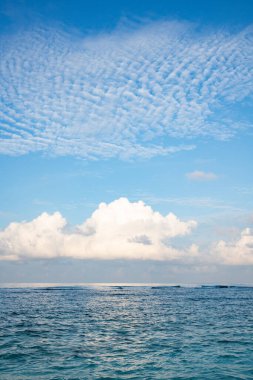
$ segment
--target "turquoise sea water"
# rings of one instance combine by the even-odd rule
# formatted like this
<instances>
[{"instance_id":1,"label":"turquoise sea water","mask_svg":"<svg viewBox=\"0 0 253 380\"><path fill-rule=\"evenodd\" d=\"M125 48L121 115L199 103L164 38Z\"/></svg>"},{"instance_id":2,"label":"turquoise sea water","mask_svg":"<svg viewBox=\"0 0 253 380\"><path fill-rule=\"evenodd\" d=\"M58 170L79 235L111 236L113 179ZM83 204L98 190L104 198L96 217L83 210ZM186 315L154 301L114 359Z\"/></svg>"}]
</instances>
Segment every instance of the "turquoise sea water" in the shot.
<instances>
[{"instance_id":1,"label":"turquoise sea water","mask_svg":"<svg viewBox=\"0 0 253 380\"><path fill-rule=\"evenodd\" d=\"M192 287L128 286L45 286L41 287L0 288L0 380L35 379L182 379L253 379L253 288L247 287Z\"/></svg>"}]
</instances>

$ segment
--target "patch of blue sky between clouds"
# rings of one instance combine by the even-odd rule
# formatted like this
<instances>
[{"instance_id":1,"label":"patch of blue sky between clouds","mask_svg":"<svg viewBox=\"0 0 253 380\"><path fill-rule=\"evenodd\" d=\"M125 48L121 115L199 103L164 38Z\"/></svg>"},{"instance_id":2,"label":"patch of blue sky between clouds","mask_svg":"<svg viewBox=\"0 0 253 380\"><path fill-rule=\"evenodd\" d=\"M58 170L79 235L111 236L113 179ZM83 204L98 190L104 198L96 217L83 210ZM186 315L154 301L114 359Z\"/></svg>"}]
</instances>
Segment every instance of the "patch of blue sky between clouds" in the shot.
<instances>
[{"instance_id":1,"label":"patch of blue sky between clouds","mask_svg":"<svg viewBox=\"0 0 253 380\"><path fill-rule=\"evenodd\" d=\"M125 159L136 157L146 158L195 148L194 138L228 139L251 128L250 117L240 117L240 112L227 112L235 104L237 109L244 108L252 98L253 78L253 27L248 27L236 32L220 30L206 30L191 22L159 21L119 26L113 31L89 36L79 32L42 25L36 28L20 29L11 34L1 36L0 127L0 154L19 155L35 152L40 152L47 155L83 157L88 159L118 157Z\"/></svg>"}]
</instances>

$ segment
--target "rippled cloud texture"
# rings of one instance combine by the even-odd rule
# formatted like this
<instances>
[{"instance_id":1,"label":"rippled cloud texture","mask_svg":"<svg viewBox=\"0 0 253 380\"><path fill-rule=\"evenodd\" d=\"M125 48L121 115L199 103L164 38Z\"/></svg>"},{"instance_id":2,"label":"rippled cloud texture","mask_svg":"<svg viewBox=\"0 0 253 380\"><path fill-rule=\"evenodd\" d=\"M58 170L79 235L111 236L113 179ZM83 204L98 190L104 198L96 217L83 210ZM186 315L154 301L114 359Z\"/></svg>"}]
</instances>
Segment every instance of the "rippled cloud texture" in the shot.
<instances>
[{"instance_id":1,"label":"rippled cloud texture","mask_svg":"<svg viewBox=\"0 0 253 380\"><path fill-rule=\"evenodd\" d=\"M70 155L87 158L106 157L117 157L126 158L134 156L147 157L194 149L194 143L170 144L168 139L207 136L220 139L226 139L234 135L239 128L248 128L247 116L238 122L236 115L225 111L230 104L239 104L253 92L253 31L252 27L233 33L222 31L202 31L197 25L181 22L169 22L163 21L144 24L129 28L119 27L112 32L88 37L74 32L41 26L35 29L25 30L1 37L0 95L0 111L1 127L0 136L0 154L19 155L37 151L55 155Z\"/></svg>"},{"instance_id":2,"label":"rippled cloud texture","mask_svg":"<svg viewBox=\"0 0 253 380\"><path fill-rule=\"evenodd\" d=\"M67 257L77 259L92 259L111 260L115 259L138 260L163 260L180 262L184 264L188 262L195 263L208 262L222 264L240 265L253 264L253 235L250 229L246 229L242 232L241 237L238 241L228 243L224 241L214 243L207 255L200 252L198 245L192 244L182 249L178 249L173 242L173 238L189 235L197 225L195 220L181 221L173 213L163 216L141 201L130 203L127 198L121 198L108 204L102 203L83 224L70 228L65 218L58 212L51 214L44 213L30 222L12 223L0 232L0 259L5 260L62 258Z\"/></svg>"}]
</instances>

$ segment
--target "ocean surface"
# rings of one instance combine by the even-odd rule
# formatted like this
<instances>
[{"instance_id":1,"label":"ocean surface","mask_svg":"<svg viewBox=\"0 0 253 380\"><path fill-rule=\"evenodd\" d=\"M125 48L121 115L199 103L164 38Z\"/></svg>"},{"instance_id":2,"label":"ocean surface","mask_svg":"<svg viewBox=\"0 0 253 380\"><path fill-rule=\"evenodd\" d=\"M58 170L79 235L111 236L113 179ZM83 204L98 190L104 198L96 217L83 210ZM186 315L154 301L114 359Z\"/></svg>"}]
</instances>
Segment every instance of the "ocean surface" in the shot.
<instances>
[{"instance_id":1,"label":"ocean surface","mask_svg":"<svg viewBox=\"0 0 253 380\"><path fill-rule=\"evenodd\" d=\"M50 379L54 380L75 379L208 379L253 379L253 287L226 287L212 286L208 287L136 286L103 285L55 286L45 284L40 286L0 287L0 380L35 379Z\"/></svg>"}]
</instances>

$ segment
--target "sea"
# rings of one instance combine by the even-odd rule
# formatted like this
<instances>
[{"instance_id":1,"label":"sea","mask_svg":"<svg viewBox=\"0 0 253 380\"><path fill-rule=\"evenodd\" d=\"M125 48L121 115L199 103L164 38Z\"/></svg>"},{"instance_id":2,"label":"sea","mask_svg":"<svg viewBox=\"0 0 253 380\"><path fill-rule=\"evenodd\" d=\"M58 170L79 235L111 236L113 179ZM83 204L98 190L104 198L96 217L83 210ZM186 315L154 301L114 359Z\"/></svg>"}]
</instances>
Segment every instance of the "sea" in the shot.
<instances>
[{"instance_id":1,"label":"sea","mask_svg":"<svg viewBox=\"0 0 253 380\"><path fill-rule=\"evenodd\" d=\"M3 284L0 289L0 380L48 379L52 380L103 379L182 379L206 380L253 379L253 286L226 286L222 285L196 286L145 284L70 284Z\"/></svg>"}]
</instances>

